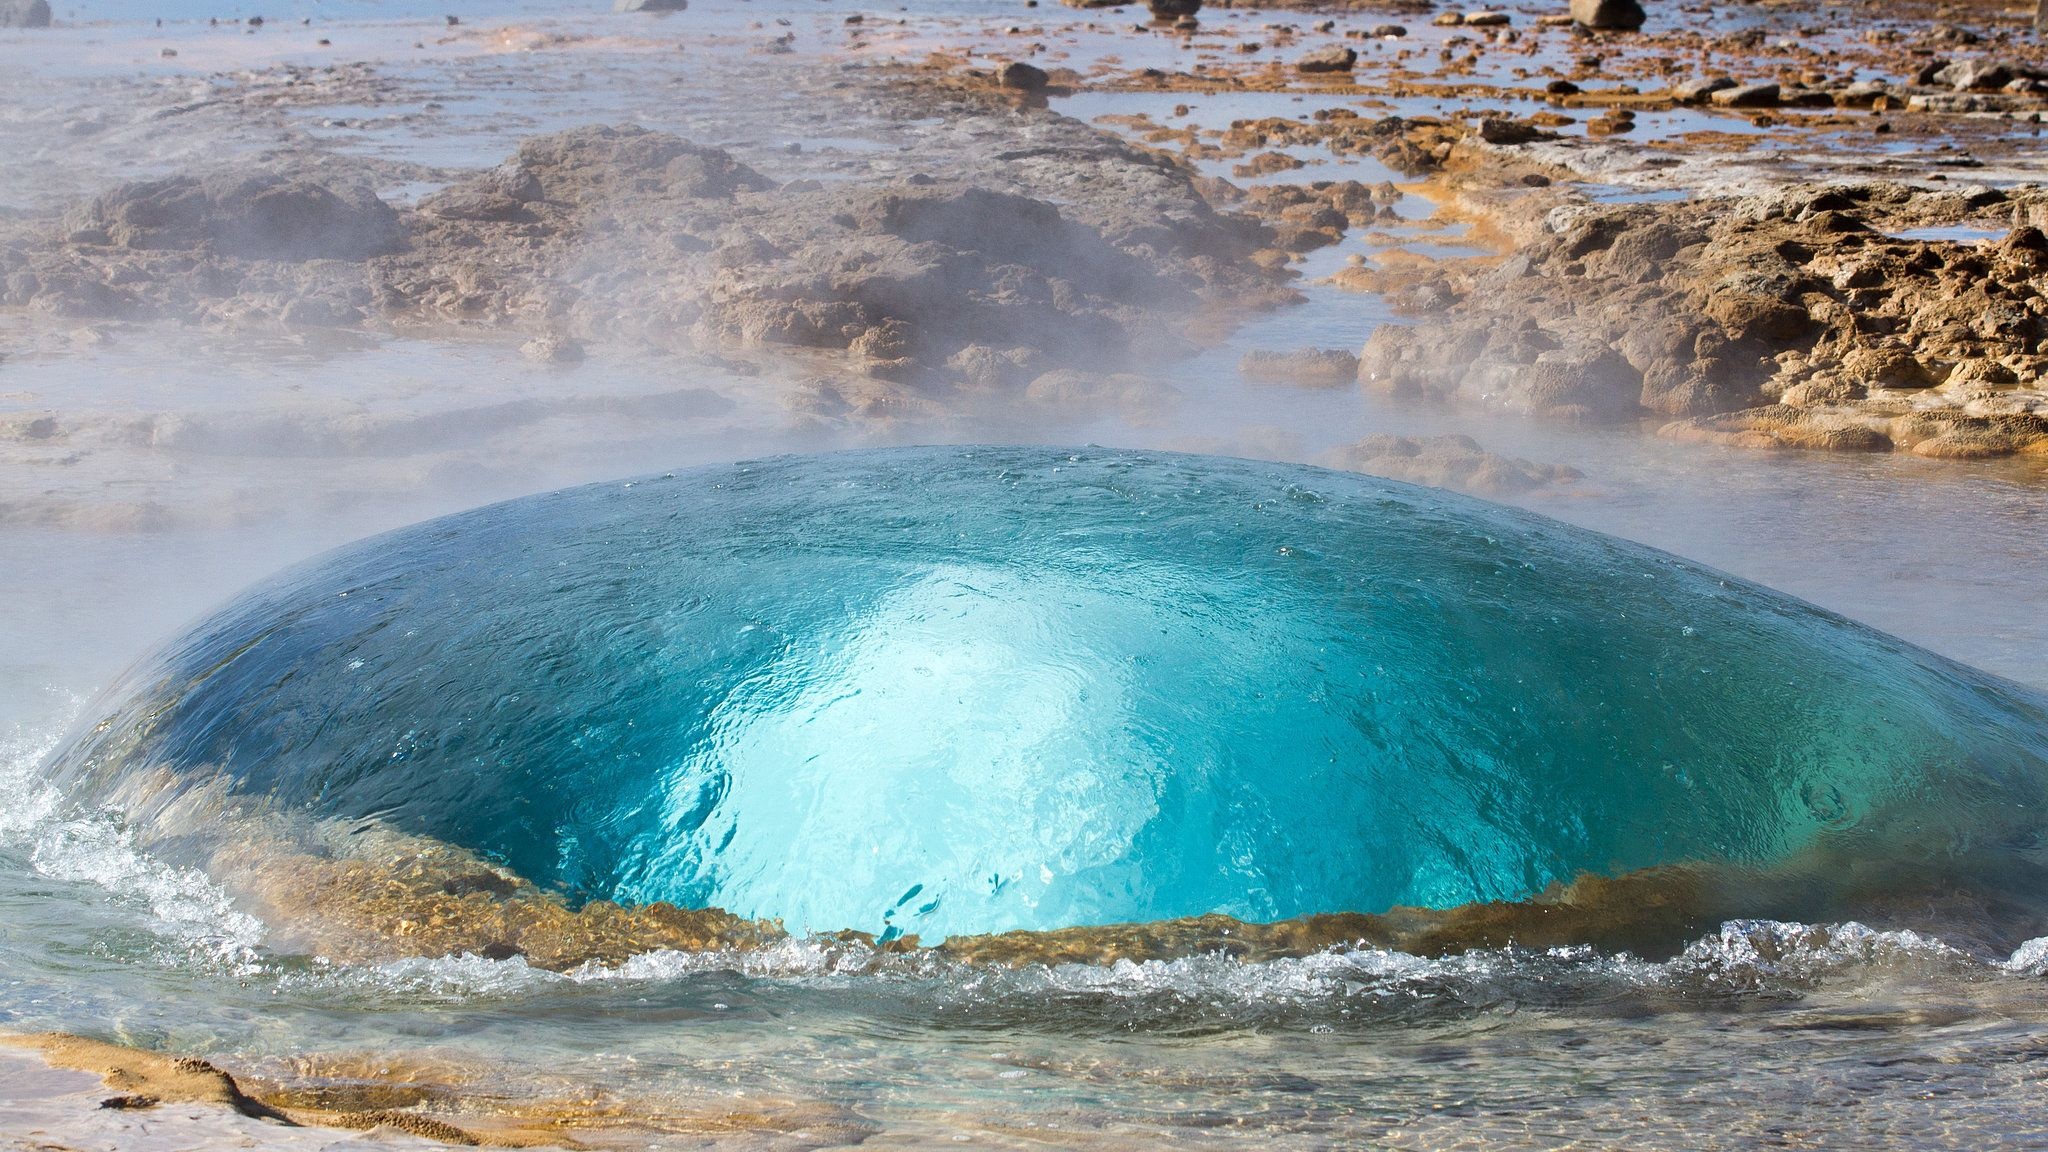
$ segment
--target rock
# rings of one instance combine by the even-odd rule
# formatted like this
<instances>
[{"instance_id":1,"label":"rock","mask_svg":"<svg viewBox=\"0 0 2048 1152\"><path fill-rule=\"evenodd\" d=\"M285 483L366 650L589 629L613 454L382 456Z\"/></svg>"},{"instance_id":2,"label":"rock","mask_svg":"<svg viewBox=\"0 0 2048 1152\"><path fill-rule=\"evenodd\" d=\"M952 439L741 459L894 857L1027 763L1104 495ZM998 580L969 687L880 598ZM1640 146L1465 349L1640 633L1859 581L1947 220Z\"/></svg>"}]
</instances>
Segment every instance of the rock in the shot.
<instances>
[{"instance_id":1,"label":"rock","mask_svg":"<svg viewBox=\"0 0 2048 1152\"><path fill-rule=\"evenodd\" d=\"M577 341L555 334L547 334L528 341L521 345L520 352L527 359L540 363L567 365L581 362L585 357L584 349Z\"/></svg>"},{"instance_id":2,"label":"rock","mask_svg":"<svg viewBox=\"0 0 2048 1152\"><path fill-rule=\"evenodd\" d=\"M1357 62L1357 52L1347 46L1331 45L1308 52L1297 59L1294 66L1303 73L1334 73L1351 71Z\"/></svg>"},{"instance_id":3,"label":"rock","mask_svg":"<svg viewBox=\"0 0 2048 1152\"><path fill-rule=\"evenodd\" d=\"M1432 25L1443 27L1456 27L1463 25L1464 19L1462 13L1452 12L1443 12L1432 19Z\"/></svg>"},{"instance_id":4,"label":"rock","mask_svg":"<svg viewBox=\"0 0 2048 1152\"><path fill-rule=\"evenodd\" d=\"M1885 80L1866 80L1851 83L1836 91L1833 97L1835 103L1845 107L1868 107L1878 99L1890 95L1890 86Z\"/></svg>"},{"instance_id":5,"label":"rock","mask_svg":"<svg viewBox=\"0 0 2048 1152\"><path fill-rule=\"evenodd\" d=\"M1923 364L1906 349L1895 347L1854 348L1842 357L1840 370L1842 376L1867 388L1918 390L1934 387L1942 382L1941 377Z\"/></svg>"},{"instance_id":6,"label":"rock","mask_svg":"<svg viewBox=\"0 0 2048 1152\"><path fill-rule=\"evenodd\" d=\"M1378 39L1396 39L1405 37L1409 32L1404 26L1397 24L1385 23L1374 26L1368 33L1370 37Z\"/></svg>"},{"instance_id":7,"label":"rock","mask_svg":"<svg viewBox=\"0 0 2048 1152\"><path fill-rule=\"evenodd\" d=\"M1478 11L1465 14L1463 20L1464 26L1479 27L1506 26L1512 22L1509 13L1497 11Z\"/></svg>"},{"instance_id":8,"label":"rock","mask_svg":"<svg viewBox=\"0 0 2048 1152\"><path fill-rule=\"evenodd\" d=\"M1935 71L1931 77L1931 82L1947 86L1957 92L1978 91L1991 91L2003 88L2015 78L2015 69L2004 63L1981 59L1973 59L1955 62Z\"/></svg>"},{"instance_id":9,"label":"rock","mask_svg":"<svg viewBox=\"0 0 2048 1152\"><path fill-rule=\"evenodd\" d=\"M1618 353L1606 348L1586 347L1539 352L1534 362L1514 369L1502 394L1508 408L1533 414L1572 419L1617 419L1634 412L1643 379Z\"/></svg>"},{"instance_id":10,"label":"rock","mask_svg":"<svg viewBox=\"0 0 2048 1152\"><path fill-rule=\"evenodd\" d=\"M1102 373L1062 369L1041 374L1024 387L1024 398L1036 405L1058 410L1109 409L1119 412L1125 419L1141 424L1154 424L1172 407L1177 394L1169 385L1140 375L1125 373Z\"/></svg>"},{"instance_id":11,"label":"rock","mask_svg":"<svg viewBox=\"0 0 2048 1152\"><path fill-rule=\"evenodd\" d=\"M2048 263L2048 236L2039 228L2029 225L2014 227L1997 247L1998 255L2016 270L2024 274L2039 273Z\"/></svg>"},{"instance_id":12,"label":"rock","mask_svg":"<svg viewBox=\"0 0 2048 1152\"><path fill-rule=\"evenodd\" d=\"M392 250L404 237L397 213L367 189L356 187L333 188L311 180L267 173L179 176L122 185L66 214L66 232L120 248L156 251L202 251L256 260L295 261L318 259L361 260Z\"/></svg>"},{"instance_id":13,"label":"rock","mask_svg":"<svg viewBox=\"0 0 2048 1152\"><path fill-rule=\"evenodd\" d=\"M1548 232L1491 270L1435 269L1354 281L1399 301L1410 283L1447 284L1448 304L1413 326L1381 325L1361 352L1359 383L1368 390L1576 418L1687 417L1664 434L1746 446L1905 451L1946 458L2048 450L2048 406L2040 399L2048 362L2040 347L2039 275L2048 265L2048 233L2018 222L1996 244L1894 239L1898 229L1958 221L1960 212L2016 221L2048 219L2048 192L2023 187L1922 193L1902 184L1789 184L1738 201L1559 208L1544 216Z\"/></svg>"},{"instance_id":14,"label":"rock","mask_svg":"<svg viewBox=\"0 0 2048 1152\"><path fill-rule=\"evenodd\" d=\"M1571 483L1583 477L1577 469L1504 457L1490 452L1466 435L1451 435L1421 438L1376 434L1330 452L1324 462L1333 467L1415 483L1495 497L1523 494L1546 486Z\"/></svg>"},{"instance_id":15,"label":"rock","mask_svg":"<svg viewBox=\"0 0 2048 1152\"><path fill-rule=\"evenodd\" d=\"M1805 409L1787 405L1771 405L1718 416L1705 416L1664 426L1658 434L1669 439L1729 444L1749 448L1822 450L1861 452L1888 451L1895 445L1884 433L1851 415L1841 414L1826 408Z\"/></svg>"},{"instance_id":16,"label":"rock","mask_svg":"<svg viewBox=\"0 0 2048 1152\"><path fill-rule=\"evenodd\" d=\"M1503 117L1488 117L1481 120L1479 127L1480 137L1488 143L1500 145L1518 145L1541 140L1558 139L1557 133L1546 131L1526 122Z\"/></svg>"},{"instance_id":17,"label":"rock","mask_svg":"<svg viewBox=\"0 0 2048 1152\"><path fill-rule=\"evenodd\" d=\"M521 201L505 194L501 190L488 188L463 188L446 190L424 198L419 205L419 211L444 219L484 221L510 221L524 218L528 214Z\"/></svg>"},{"instance_id":18,"label":"rock","mask_svg":"<svg viewBox=\"0 0 2048 1152\"><path fill-rule=\"evenodd\" d=\"M1633 131L1635 126L1633 115L1622 109L1613 109L1608 112L1586 122L1587 134L1591 137L1603 137Z\"/></svg>"},{"instance_id":19,"label":"rock","mask_svg":"<svg viewBox=\"0 0 2048 1152\"><path fill-rule=\"evenodd\" d=\"M1641 28L1646 20L1646 13L1638 0L1570 0L1570 16L1575 23L1586 28L1632 30Z\"/></svg>"},{"instance_id":20,"label":"rock","mask_svg":"<svg viewBox=\"0 0 2048 1152\"><path fill-rule=\"evenodd\" d=\"M1147 0L1147 6L1155 20L1164 21L1176 21L1194 17L1202 6L1202 0Z\"/></svg>"},{"instance_id":21,"label":"rock","mask_svg":"<svg viewBox=\"0 0 2048 1152\"><path fill-rule=\"evenodd\" d=\"M508 168L536 181L543 195L523 207L530 220L449 219L423 212L409 250L375 267L385 309L393 315L538 328L582 340L634 340L661 350L738 350L781 346L836 353L872 381L985 376L997 370L987 357L961 356L971 344L1000 350L1042 372L1068 367L1112 372L1130 358L1172 345L1215 281L1219 300L1281 294L1277 276L1249 267L1249 255L1271 239L1263 226L1218 217L1179 171L1161 168L1152 157L1057 116L1007 110L989 146L1028 140L1034 150L1018 159L980 165L998 179L1032 178L1035 196L939 181L817 182L779 187L722 151L641 129L593 127L529 139ZM449 190L503 193L505 177L484 173Z\"/></svg>"},{"instance_id":22,"label":"rock","mask_svg":"<svg viewBox=\"0 0 2048 1152\"><path fill-rule=\"evenodd\" d=\"M51 25L52 11L47 0L0 0L0 28L47 28Z\"/></svg>"},{"instance_id":23,"label":"rock","mask_svg":"<svg viewBox=\"0 0 2048 1152\"><path fill-rule=\"evenodd\" d=\"M1680 82L1670 89L1671 97L1680 103L1695 104L1703 102L1716 93L1737 87L1737 83L1732 77L1719 76L1708 78L1696 78Z\"/></svg>"},{"instance_id":24,"label":"rock","mask_svg":"<svg viewBox=\"0 0 2048 1152\"><path fill-rule=\"evenodd\" d=\"M688 6L688 0L614 0L613 9L614 13L627 13L644 12L661 13L685 11Z\"/></svg>"},{"instance_id":25,"label":"rock","mask_svg":"<svg viewBox=\"0 0 2048 1152\"><path fill-rule=\"evenodd\" d=\"M2007 112L2022 111L2034 106L2031 100L1999 93L1968 93L1927 93L1915 94L1906 101L1906 110L1916 112L1956 113Z\"/></svg>"},{"instance_id":26,"label":"rock","mask_svg":"<svg viewBox=\"0 0 2048 1152\"><path fill-rule=\"evenodd\" d=\"M998 76L999 84L1005 88L1028 92L1041 92L1049 85L1049 75L1043 70L1027 63L1013 61L1004 65Z\"/></svg>"},{"instance_id":27,"label":"rock","mask_svg":"<svg viewBox=\"0 0 2048 1152\"><path fill-rule=\"evenodd\" d=\"M1305 162L1288 154L1270 151L1254 156L1250 161L1232 166L1232 173L1234 177L1249 178L1299 169L1305 166Z\"/></svg>"},{"instance_id":28,"label":"rock","mask_svg":"<svg viewBox=\"0 0 2048 1152\"><path fill-rule=\"evenodd\" d=\"M1216 334L1215 318L1290 301L1289 273L1255 261L1276 239L1270 224L1216 212L1188 172L1080 122L1033 109L992 108L977 100L950 122L960 131L938 148L967 149L945 181L924 174L779 186L722 151L642 129L593 127L525 139L510 163L460 180L401 212L367 191L389 174L326 154L298 168L183 176L120 186L52 218L0 221L0 305L84 320L133 319L216 325L461 325L527 340L546 337L660 353L714 353L781 346L840 361L841 394L857 416L918 400L893 382L964 384L947 362L972 343L1017 354L1038 374L1068 366L1101 372L1156 363ZM914 152L907 174L934 158Z\"/></svg>"},{"instance_id":29,"label":"rock","mask_svg":"<svg viewBox=\"0 0 2048 1152\"><path fill-rule=\"evenodd\" d=\"M1578 94L1582 91L1579 86L1571 81L1563 79L1555 79L1546 84L1545 89L1546 94L1557 96L1569 96Z\"/></svg>"},{"instance_id":30,"label":"rock","mask_svg":"<svg viewBox=\"0 0 2048 1152\"><path fill-rule=\"evenodd\" d=\"M1782 404L1797 407L1844 403L1864 398L1868 391L1863 386L1824 374L1787 388L1780 398Z\"/></svg>"},{"instance_id":31,"label":"rock","mask_svg":"<svg viewBox=\"0 0 2048 1152\"><path fill-rule=\"evenodd\" d=\"M1246 352L1240 360L1237 371L1247 380L1315 386L1347 385L1357 378L1359 356L1341 349L1306 348L1283 352L1257 349Z\"/></svg>"},{"instance_id":32,"label":"rock","mask_svg":"<svg viewBox=\"0 0 2048 1152\"><path fill-rule=\"evenodd\" d=\"M1716 90L1708 97L1713 105L1723 107L1774 107L1779 103L1781 88L1776 82L1754 82Z\"/></svg>"},{"instance_id":33,"label":"rock","mask_svg":"<svg viewBox=\"0 0 2048 1152\"><path fill-rule=\"evenodd\" d=\"M1701 311L1719 323L1737 341L1754 340L1769 344L1795 339L1811 331L1814 323L1808 311L1796 304L1761 293L1723 284L1706 301Z\"/></svg>"},{"instance_id":34,"label":"rock","mask_svg":"<svg viewBox=\"0 0 2048 1152\"><path fill-rule=\"evenodd\" d=\"M1000 350L983 344L968 344L947 360L947 367L955 372L971 387L992 391L1006 391L1020 389L1044 372L1044 357L1034 349L1023 347Z\"/></svg>"}]
</instances>

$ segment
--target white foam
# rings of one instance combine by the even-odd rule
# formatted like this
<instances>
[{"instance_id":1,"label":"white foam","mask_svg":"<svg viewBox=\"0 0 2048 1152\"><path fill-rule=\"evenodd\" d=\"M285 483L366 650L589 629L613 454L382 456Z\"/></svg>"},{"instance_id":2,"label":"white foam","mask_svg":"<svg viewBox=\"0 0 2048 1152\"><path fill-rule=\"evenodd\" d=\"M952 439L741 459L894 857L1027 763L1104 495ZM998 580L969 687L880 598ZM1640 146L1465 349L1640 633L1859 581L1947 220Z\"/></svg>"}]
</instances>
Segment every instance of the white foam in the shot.
<instances>
[{"instance_id":1,"label":"white foam","mask_svg":"<svg viewBox=\"0 0 2048 1152\"><path fill-rule=\"evenodd\" d=\"M2023 942L2014 952L2011 957L2000 965L2006 970L2018 975L2033 977L2048 975L2048 937L2037 937Z\"/></svg>"},{"instance_id":2,"label":"white foam","mask_svg":"<svg viewBox=\"0 0 2048 1152\"><path fill-rule=\"evenodd\" d=\"M1698 980L1709 986L1747 987L1768 984L1800 985L1855 971L1920 966L1969 966L1974 963L1966 953L1932 936L1908 930L1878 930L1854 921L1825 925L1765 920L1740 920L1724 923L1717 934L1700 939L1663 967L1668 976L1681 980Z\"/></svg>"},{"instance_id":3,"label":"white foam","mask_svg":"<svg viewBox=\"0 0 2048 1152\"><path fill-rule=\"evenodd\" d=\"M402 998L463 1002L517 997L566 980L562 975L532 966L522 957L497 960L470 954L433 958L411 958L372 964L332 964L322 961L309 970L287 971L278 977L279 990L314 988Z\"/></svg>"},{"instance_id":4,"label":"white foam","mask_svg":"<svg viewBox=\"0 0 2048 1152\"><path fill-rule=\"evenodd\" d=\"M710 972L729 972L762 979L808 979L844 977L874 972L881 954L867 945L824 938L790 938L756 948L692 952L666 950L637 955L615 966L588 963L568 973L569 978L579 982L615 980L671 980ZM937 970L946 966L926 959L921 962L904 958L907 962L929 970Z\"/></svg>"},{"instance_id":5,"label":"white foam","mask_svg":"<svg viewBox=\"0 0 2048 1152\"><path fill-rule=\"evenodd\" d=\"M40 765L59 743L84 701L74 698L68 714L53 723L33 729L18 725L0 741L0 792L18 798L0 817L0 843L24 852L37 873L53 880L93 884L148 913L147 927L185 955L239 970L254 970L265 932L259 920L235 909L223 890L201 871L171 866L136 848L132 834L111 812L69 813L61 795L42 776Z\"/></svg>"}]
</instances>

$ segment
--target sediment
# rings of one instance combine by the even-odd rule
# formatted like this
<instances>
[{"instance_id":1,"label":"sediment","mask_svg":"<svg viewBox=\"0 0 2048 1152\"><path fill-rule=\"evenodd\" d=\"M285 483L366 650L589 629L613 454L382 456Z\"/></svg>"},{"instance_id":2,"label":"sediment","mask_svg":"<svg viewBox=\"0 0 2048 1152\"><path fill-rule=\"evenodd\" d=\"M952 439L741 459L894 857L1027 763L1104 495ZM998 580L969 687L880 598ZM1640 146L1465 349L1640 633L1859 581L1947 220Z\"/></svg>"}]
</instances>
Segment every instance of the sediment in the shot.
<instances>
[{"instance_id":1,"label":"sediment","mask_svg":"<svg viewBox=\"0 0 2048 1152\"><path fill-rule=\"evenodd\" d=\"M279 1126L400 1133L453 1146L509 1148L611 1148L642 1145L649 1136L729 1137L807 1132L820 1142L859 1144L875 1127L848 1109L823 1103L765 1097L736 1107L691 1109L589 1093L574 1099L511 1100L487 1086L488 1070L440 1066L388 1054L359 1058L322 1054L253 1063L248 1070L232 1073L213 1060L169 1054L62 1032L0 1034L0 1044L34 1051L53 1067L97 1074L111 1094L99 1102L103 1109L140 1110L193 1103Z\"/></svg>"}]
</instances>

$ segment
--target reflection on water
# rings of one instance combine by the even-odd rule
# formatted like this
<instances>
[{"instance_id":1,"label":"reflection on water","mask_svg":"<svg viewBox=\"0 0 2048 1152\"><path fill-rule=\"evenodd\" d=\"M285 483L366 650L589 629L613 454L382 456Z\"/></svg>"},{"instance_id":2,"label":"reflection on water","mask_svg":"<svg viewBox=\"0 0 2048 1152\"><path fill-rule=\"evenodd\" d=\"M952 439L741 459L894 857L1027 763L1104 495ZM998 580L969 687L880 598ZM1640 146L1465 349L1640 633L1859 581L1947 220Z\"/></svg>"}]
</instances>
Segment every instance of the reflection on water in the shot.
<instances>
[{"instance_id":1,"label":"reflection on water","mask_svg":"<svg viewBox=\"0 0 2048 1152\"><path fill-rule=\"evenodd\" d=\"M2001 227L1984 227L1964 225L1952 225L1905 229L1887 234L1898 239L1965 244L1983 244L1998 241L2008 234L2008 229Z\"/></svg>"}]
</instances>

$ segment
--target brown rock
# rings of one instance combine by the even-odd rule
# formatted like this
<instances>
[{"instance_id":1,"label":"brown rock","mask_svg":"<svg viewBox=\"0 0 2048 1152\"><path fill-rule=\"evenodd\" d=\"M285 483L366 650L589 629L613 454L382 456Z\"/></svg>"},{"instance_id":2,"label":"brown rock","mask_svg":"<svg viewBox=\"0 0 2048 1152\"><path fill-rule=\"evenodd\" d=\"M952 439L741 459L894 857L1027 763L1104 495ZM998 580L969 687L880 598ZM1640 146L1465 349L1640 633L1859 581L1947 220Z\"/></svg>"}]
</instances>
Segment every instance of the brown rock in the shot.
<instances>
[{"instance_id":1,"label":"brown rock","mask_svg":"<svg viewBox=\"0 0 2048 1152\"><path fill-rule=\"evenodd\" d=\"M1005 88L1027 92L1041 92L1049 85L1049 75L1043 70L1024 62L1015 61L1005 64L998 74L998 83Z\"/></svg>"},{"instance_id":2,"label":"brown rock","mask_svg":"<svg viewBox=\"0 0 2048 1152\"><path fill-rule=\"evenodd\" d=\"M1604 29L1633 30L1641 28L1646 21L1646 13L1638 0L1570 0L1570 15L1573 22L1585 28Z\"/></svg>"},{"instance_id":3,"label":"brown rock","mask_svg":"<svg viewBox=\"0 0 2048 1152\"><path fill-rule=\"evenodd\" d=\"M1358 355L1339 349L1304 348L1285 352L1257 349L1245 352L1238 365L1239 374L1249 380L1319 386L1348 384L1357 378L1360 361Z\"/></svg>"},{"instance_id":4,"label":"brown rock","mask_svg":"<svg viewBox=\"0 0 2048 1152\"><path fill-rule=\"evenodd\" d=\"M1295 61L1296 70L1306 73L1334 73L1351 71L1357 62L1357 52L1343 45L1330 45L1305 53Z\"/></svg>"}]
</instances>

